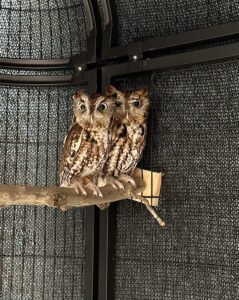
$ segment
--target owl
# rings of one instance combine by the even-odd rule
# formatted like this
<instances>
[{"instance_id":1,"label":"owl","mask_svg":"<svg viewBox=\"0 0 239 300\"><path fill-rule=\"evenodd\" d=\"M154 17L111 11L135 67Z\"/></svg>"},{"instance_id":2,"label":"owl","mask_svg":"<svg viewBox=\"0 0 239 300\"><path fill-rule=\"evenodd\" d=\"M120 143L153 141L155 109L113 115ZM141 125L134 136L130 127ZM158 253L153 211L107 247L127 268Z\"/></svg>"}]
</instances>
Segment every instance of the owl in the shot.
<instances>
[{"instance_id":1,"label":"owl","mask_svg":"<svg viewBox=\"0 0 239 300\"><path fill-rule=\"evenodd\" d=\"M91 97L82 91L78 91L73 97L73 109L75 121L67 135L63 146L60 164L60 186L74 188L77 192L81 191L82 194L87 195L85 188L89 189L96 195L102 197L101 191L93 181L91 177L101 171L107 159L111 136L111 128L112 118L115 106L114 101L111 97L107 97L96 95Z\"/></svg>"},{"instance_id":2,"label":"owl","mask_svg":"<svg viewBox=\"0 0 239 300\"><path fill-rule=\"evenodd\" d=\"M135 90L130 92L122 92L118 90L113 86L109 86L106 91L106 95L115 99L115 109L112 127L112 140L108 158L103 169L103 176L107 177L107 182L111 184L115 188L124 188L121 182L130 182L135 188L135 182L131 176L141 157L146 142L147 124L148 109L149 107L148 90L144 89Z\"/></svg>"}]
</instances>

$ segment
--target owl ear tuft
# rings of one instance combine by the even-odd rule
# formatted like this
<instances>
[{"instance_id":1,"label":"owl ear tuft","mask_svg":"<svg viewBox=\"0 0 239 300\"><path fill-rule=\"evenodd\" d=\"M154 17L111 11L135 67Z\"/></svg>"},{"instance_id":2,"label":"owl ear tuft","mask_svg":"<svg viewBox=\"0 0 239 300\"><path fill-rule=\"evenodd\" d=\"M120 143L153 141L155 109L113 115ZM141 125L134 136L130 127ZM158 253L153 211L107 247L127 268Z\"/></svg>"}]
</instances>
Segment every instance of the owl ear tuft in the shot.
<instances>
[{"instance_id":1,"label":"owl ear tuft","mask_svg":"<svg viewBox=\"0 0 239 300\"><path fill-rule=\"evenodd\" d=\"M139 89L135 91L137 95L139 95L141 97L147 97L149 93L148 89L145 87L141 89Z\"/></svg>"},{"instance_id":2,"label":"owl ear tuft","mask_svg":"<svg viewBox=\"0 0 239 300\"><path fill-rule=\"evenodd\" d=\"M108 85L106 88L106 95L109 96L113 96L113 95L117 96L121 96L123 93L117 89L113 86L112 85Z\"/></svg>"},{"instance_id":3,"label":"owl ear tuft","mask_svg":"<svg viewBox=\"0 0 239 300\"><path fill-rule=\"evenodd\" d=\"M79 100L83 99L81 100L86 101L88 99L88 95L83 91L85 90L80 90L78 91L74 94L72 98L75 100Z\"/></svg>"},{"instance_id":4,"label":"owl ear tuft","mask_svg":"<svg viewBox=\"0 0 239 300\"><path fill-rule=\"evenodd\" d=\"M106 98L104 96L99 96L99 101L102 101Z\"/></svg>"}]
</instances>

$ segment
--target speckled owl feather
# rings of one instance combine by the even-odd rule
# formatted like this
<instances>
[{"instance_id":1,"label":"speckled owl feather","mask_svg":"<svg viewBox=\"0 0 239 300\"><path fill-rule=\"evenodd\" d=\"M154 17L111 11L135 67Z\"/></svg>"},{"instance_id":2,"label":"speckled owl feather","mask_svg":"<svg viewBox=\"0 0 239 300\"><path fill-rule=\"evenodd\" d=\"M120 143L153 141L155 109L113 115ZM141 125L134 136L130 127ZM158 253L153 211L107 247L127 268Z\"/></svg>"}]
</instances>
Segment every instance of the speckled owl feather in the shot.
<instances>
[{"instance_id":1,"label":"speckled owl feather","mask_svg":"<svg viewBox=\"0 0 239 300\"><path fill-rule=\"evenodd\" d=\"M93 130L89 131L83 129L77 124L73 125L66 139L64 148L65 150L63 156L61 160L60 169L60 182L61 186L69 186L72 179L76 176L84 177L95 174L101 170L107 158L108 154L108 147L110 136L108 131L104 131L98 132Z\"/></svg>"}]
</instances>

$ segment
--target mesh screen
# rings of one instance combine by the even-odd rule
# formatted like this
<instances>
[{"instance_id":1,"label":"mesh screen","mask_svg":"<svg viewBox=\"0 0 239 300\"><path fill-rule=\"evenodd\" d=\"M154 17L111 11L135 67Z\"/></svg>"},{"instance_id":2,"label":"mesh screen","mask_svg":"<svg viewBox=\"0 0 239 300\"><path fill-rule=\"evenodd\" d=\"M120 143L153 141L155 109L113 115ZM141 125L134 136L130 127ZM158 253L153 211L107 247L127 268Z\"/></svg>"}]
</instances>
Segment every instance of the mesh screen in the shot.
<instances>
[{"instance_id":1,"label":"mesh screen","mask_svg":"<svg viewBox=\"0 0 239 300\"><path fill-rule=\"evenodd\" d=\"M116 0L111 1L113 20L116 28L113 35L114 39L114 44L119 45L125 45L131 42L148 39L153 37L166 36L182 32L204 28L215 25L222 24L238 20L239 12L239 7L237 1L231 0L189 0L185 1L165 0L160 1L154 0Z\"/></svg>"},{"instance_id":2,"label":"mesh screen","mask_svg":"<svg viewBox=\"0 0 239 300\"><path fill-rule=\"evenodd\" d=\"M61 69L45 70L21 69L2 68L2 70L0 67L0 75L6 75L31 76L55 76L53 75L60 76L69 75L73 74L73 69Z\"/></svg>"},{"instance_id":3,"label":"mesh screen","mask_svg":"<svg viewBox=\"0 0 239 300\"><path fill-rule=\"evenodd\" d=\"M66 58L86 51L86 22L83 7L83 1L68 0L64 1L40 0L36 1L28 0L15 1L7 0L0 1L0 32L1 36L0 53L0 57L15 58L43 59Z\"/></svg>"},{"instance_id":4,"label":"mesh screen","mask_svg":"<svg viewBox=\"0 0 239 300\"><path fill-rule=\"evenodd\" d=\"M116 228L113 258L114 282L114 299L132 299L197 300L239 299L238 238L239 228L238 223L239 211L238 207L239 192L238 185L239 163L239 86L238 82L239 66L238 61L205 66L195 66L188 69L141 75L136 77L122 78L115 79L112 83L123 90L146 86L150 88L151 109L148 126L149 130L147 144L140 166L144 168L164 172L162 199L157 211L167 223L165 228L160 228L142 205L130 202L124 202L116 204Z\"/></svg>"},{"instance_id":5,"label":"mesh screen","mask_svg":"<svg viewBox=\"0 0 239 300\"><path fill-rule=\"evenodd\" d=\"M12 207L0 210L0 268L1 272L0 299L8 300L27 299L31 300L54 299L83 299L84 283L85 213L85 209L75 209L63 213L54 209L43 207ZM4 184L23 184L49 186L58 184L58 165L59 155L68 126L71 121L71 108L72 102L71 97L77 87L6 87L0 87L0 154L1 158L0 169L0 182Z\"/></svg>"}]
</instances>

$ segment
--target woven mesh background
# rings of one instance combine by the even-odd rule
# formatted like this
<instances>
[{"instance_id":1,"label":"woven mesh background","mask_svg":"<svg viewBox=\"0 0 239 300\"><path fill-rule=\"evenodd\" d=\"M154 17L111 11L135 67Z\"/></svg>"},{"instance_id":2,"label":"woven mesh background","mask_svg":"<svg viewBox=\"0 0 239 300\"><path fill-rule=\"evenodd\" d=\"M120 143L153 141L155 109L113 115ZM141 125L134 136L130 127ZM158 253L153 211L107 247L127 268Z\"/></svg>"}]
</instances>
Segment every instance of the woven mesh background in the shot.
<instances>
[{"instance_id":1,"label":"woven mesh background","mask_svg":"<svg viewBox=\"0 0 239 300\"><path fill-rule=\"evenodd\" d=\"M64 213L47 207L11 207L0 210L0 268L1 272L0 299L9 300L27 299L31 300L54 299L83 299L84 283L85 213L85 209L74 209ZM0 182L6 184L23 184L49 186L58 184L58 165L59 155L68 126L71 121L71 96L78 87L0 87L0 154L1 158L0 169Z\"/></svg>"},{"instance_id":2,"label":"woven mesh background","mask_svg":"<svg viewBox=\"0 0 239 300\"><path fill-rule=\"evenodd\" d=\"M73 69L64 69L46 70L36 70L18 69L0 68L0 74L3 75L12 75L35 76L52 76L56 75L57 76L68 75L73 74Z\"/></svg>"},{"instance_id":3,"label":"woven mesh background","mask_svg":"<svg viewBox=\"0 0 239 300\"><path fill-rule=\"evenodd\" d=\"M0 57L17 58L47 59L62 58L66 58L86 51L86 31L85 24L86 22L83 9L83 1L76 1L72 0L60 1L45 0L31 1L22 0L20 1L2 0L0 3L0 33L1 37L0 50Z\"/></svg>"},{"instance_id":4,"label":"woven mesh background","mask_svg":"<svg viewBox=\"0 0 239 300\"><path fill-rule=\"evenodd\" d=\"M156 210L167 223L166 228L160 228L142 205L130 202L116 204L116 229L113 258L114 282L114 299L125 300L129 299L198 300L238 299L239 295L238 241L239 193L238 183L239 165L239 86L238 82L239 66L238 61L205 66L195 66L189 69L141 75L136 77L116 79L112 83L123 89L130 89L147 85L150 89L151 107L148 139L141 166L148 169L165 171L162 194L161 205Z\"/></svg>"},{"instance_id":5,"label":"woven mesh background","mask_svg":"<svg viewBox=\"0 0 239 300\"><path fill-rule=\"evenodd\" d=\"M112 0L111 3L114 23L116 28L113 37L116 39L112 42L117 45L124 45L134 41L143 40L154 37L166 36L182 32L204 28L215 25L222 24L238 20L239 12L239 7L237 1L231 0L189 0L185 1L165 0L160 1L154 0Z\"/></svg>"}]
</instances>

